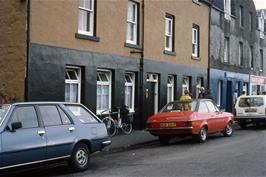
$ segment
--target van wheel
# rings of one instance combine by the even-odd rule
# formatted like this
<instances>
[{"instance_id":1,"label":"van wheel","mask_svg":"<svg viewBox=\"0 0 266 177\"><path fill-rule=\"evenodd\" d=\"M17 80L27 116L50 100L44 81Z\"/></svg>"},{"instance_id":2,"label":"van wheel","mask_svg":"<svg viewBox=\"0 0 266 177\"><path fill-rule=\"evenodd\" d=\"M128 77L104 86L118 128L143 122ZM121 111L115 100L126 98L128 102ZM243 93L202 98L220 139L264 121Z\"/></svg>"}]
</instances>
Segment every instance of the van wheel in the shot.
<instances>
[{"instance_id":1,"label":"van wheel","mask_svg":"<svg viewBox=\"0 0 266 177\"><path fill-rule=\"evenodd\" d=\"M205 126L203 126L200 130L198 135L195 135L194 137L196 141L200 143L204 143L206 141L207 137L207 127Z\"/></svg>"},{"instance_id":2,"label":"van wheel","mask_svg":"<svg viewBox=\"0 0 266 177\"><path fill-rule=\"evenodd\" d=\"M90 156L90 152L88 146L85 144L81 143L76 145L72 153L69 163L70 167L75 171L83 171L88 169L89 165Z\"/></svg>"}]
</instances>

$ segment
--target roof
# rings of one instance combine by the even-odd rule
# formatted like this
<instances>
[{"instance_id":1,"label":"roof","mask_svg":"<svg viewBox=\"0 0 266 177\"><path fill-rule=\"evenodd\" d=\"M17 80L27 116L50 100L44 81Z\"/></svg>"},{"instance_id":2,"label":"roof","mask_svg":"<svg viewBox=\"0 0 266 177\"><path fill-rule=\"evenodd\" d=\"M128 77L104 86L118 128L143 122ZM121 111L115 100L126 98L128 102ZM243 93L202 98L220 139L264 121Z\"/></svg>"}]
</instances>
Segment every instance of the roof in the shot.
<instances>
[{"instance_id":1,"label":"roof","mask_svg":"<svg viewBox=\"0 0 266 177\"><path fill-rule=\"evenodd\" d=\"M49 101L45 101L41 102L18 102L8 104L10 105L15 105L13 106L18 105L23 105L38 104L80 104L78 103L65 102L61 102Z\"/></svg>"}]
</instances>

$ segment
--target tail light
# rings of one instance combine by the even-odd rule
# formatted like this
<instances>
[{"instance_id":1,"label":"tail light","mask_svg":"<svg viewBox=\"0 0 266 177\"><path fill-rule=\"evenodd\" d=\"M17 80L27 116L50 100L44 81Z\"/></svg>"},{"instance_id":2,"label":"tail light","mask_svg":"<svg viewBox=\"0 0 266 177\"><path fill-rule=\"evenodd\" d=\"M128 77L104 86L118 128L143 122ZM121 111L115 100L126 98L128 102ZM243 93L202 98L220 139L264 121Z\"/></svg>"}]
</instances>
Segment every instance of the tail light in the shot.
<instances>
[{"instance_id":1,"label":"tail light","mask_svg":"<svg viewBox=\"0 0 266 177\"><path fill-rule=\"evenodd\" d=\"M186 127L192 127L192 121L187 121L183 123L183 126Z\"/></svg>"}]
</instances>

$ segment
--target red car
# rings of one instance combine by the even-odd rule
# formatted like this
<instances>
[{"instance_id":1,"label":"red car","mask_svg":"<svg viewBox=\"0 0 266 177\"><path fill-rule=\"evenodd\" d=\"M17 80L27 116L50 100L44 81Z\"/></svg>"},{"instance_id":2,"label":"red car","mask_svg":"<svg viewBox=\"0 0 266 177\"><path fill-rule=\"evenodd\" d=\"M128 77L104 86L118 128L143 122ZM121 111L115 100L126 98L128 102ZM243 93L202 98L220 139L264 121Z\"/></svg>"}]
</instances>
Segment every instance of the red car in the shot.
<instances>
[{"instance_id":1,"label":"red car","mask_svg":"<svg viewBox=\"0 0 266 177\"><path fill-rule=\"evenodd\" d=\"M213 101L209 99L196 99L198 100L178 101L171 102L165 105L159 113L148 118L147 123L147 130L153 135L159 137L160 144L168 144L169 140L174 136L184 136L191 135L199 142L205 142L208 134L222 132L224 136L229 137L233 134L233 130L234 118L233 114L226 112L221 112Z\"/></svg>"}]
</instances>

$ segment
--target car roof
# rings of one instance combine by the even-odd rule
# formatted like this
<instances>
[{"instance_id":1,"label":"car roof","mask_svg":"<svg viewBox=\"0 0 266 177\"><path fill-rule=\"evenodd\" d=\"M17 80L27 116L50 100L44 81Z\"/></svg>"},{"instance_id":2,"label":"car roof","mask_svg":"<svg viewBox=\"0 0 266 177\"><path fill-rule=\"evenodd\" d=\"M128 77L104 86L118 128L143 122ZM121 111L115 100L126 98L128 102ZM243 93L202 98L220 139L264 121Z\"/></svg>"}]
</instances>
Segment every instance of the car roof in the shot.
<instances>
[{"instance_id":1,"label":"car roof","mask_svg":"<svg viewBox=\"0 0 266 177\"><path fill-rule=\"evenodd\" d=\"M40 101L38 102L21 102L9 103L9 105L14 105L12 106L21 105L25 105L40 104L70 104L74 105L75 104L80 104L78 103L65 102L61 102L49 101L41 101L43 102Z\"/></svg>"}]
</instances>

